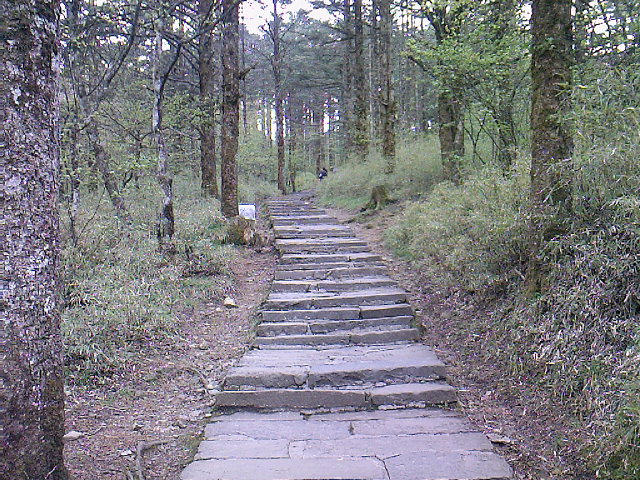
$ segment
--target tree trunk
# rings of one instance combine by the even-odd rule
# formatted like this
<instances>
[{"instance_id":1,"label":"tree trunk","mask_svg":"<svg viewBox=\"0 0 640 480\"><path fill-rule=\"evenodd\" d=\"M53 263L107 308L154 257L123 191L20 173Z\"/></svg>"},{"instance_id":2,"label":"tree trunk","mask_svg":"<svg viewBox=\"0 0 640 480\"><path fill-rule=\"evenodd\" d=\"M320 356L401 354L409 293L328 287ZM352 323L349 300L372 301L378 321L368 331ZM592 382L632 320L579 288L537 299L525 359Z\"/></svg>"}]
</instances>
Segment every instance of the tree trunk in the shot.
<instances>
[{"instance_id":1,"label":"tree trunk","mask_svg":"<svg viewBox=\"0 0 640 480\"><path fill-rule=\"evenodd\" d=\"M343 54L341 74L342 74L341 85L340 120L341 136L343 143L343 156L345 161L353 148L352 133L353 89L353 63L352 59L353 47L353 31L351 7L351 0L344 0L343 5Z\"/></svg>"},{"instance_id":2,"label":"tree trunk","mask_svg":"<svg viewBox=\"0 0 640 480\"><path fill-rule=\"evenodd\" d=\"M57 34L58 30L59 2L50 0L0 0L0 43L0 170L3 176L0 186L4 221L0 223L4 269L0 280L2 320L0 339L0 350L3 364L0 385L0 444L3 450L0 465L0 478L66 480L68 476L63 461L64 407L63 349L60 328L59 253L58 182L59 153L57 88L55 71L58 52Z\"/></svg>"},{"instance_id":3,"label":"tree trunk","mask_svg":"<svg viewBox=\"0 0 640 480\"><path fill-rule=\"evenodd\" d=\"M234 0L222 0L222 61L223 69L222 102L221 160L221 184L222 188L221 203L222 214L227 218L238 216L238 193L236 157L238 149L239 123L239 85L240 81L239 66L239 4Z\"/></svg>"},{"instance_id":4,"label":"tree trunk","mask_svg":"<svg viewBox=\"0 0 640 480\"><path fill-rule=\"evenodd\" d=\"M389 174L394 172L395 167L395 142L396 101L394 94L392 52L392 36L393 20L391 10L391 0L378 0L380 15L380 69L381 83L380 95L382 142L382 152L385 163L385 173Z\"/></svg>"},{"instance_id":5,"label":"tree trunk","mask_svg":"<svg viewBox=\"0 0 640 480\"><path fill-rule=\"evenodd\" d=\"M179 55L179 49L175 54L174 61L165 74L160 72L162 55L162 42L165 25L164 13L159 5L158 17L154 20L155 42L152 60L154 95L154 102L152 128L155 138L158 158L157 179L163 193L161 212L159 217L157 234L161 247L170 244L174 234L175 226L173 203L173 178L168 166L169 156L163 132L163 97L164 87L170 70Z\"/></svg>"},{"instance_id":6,"label":"tree trunk","mask_svg":"<svg viewBox=\"0 0 640 480\"><path fill-rule=\"evenodd\" d=\"M213 32L211 28L213 11L213 0L200 0L198 6L201 33L199 41L199 90L201 105L205 112L205 118L200 130L200 154L201 176L201 187L203 196L219 197L217 182L215 152L216 147L215 132L215 98L216 94L214 68L215 51L213 39Z\"/></svg>"},{"instance_id":7,"label":"tree trunk","mask_svg":"<svg viewBox=\"0 0 640 480\"><path fill-rule=\"evenodd\" d=\"M370 138L377 139L381 133L382 115L380 102L381 100L382 76L381 41L381 25L378 18L379 10L379 0L371 0L369 19L369 47L370 59L369 63L370 119Z\"/></svg>"},{"instance_id":8,"label":"tree trunk","mask_svg":"<svg viewBox=\"0 0 640 480\"><path fill-rule=\"evenodd\" d=\"M438 97L439 131L440 146L443 168L443 172L446 179L456 184L460 183L460 165L461 161L464 156L464 118L461 103L458 96L448 91L442 91Z\"/></svg>"},{"instance_id":9,"label":"tree trunk","mask_svg":"<svg viewBox=\"0 0 640 480\"><path fill-rule=\"evenodd\" d=\"M544 289L546 281L546 268L540 252L544 242L566 231L571 209L571 160L573 142L566 116L570 106L571 67L573 62L571 0L534 0L532 6L532 64L531 68L532 82L532 106L531 117L532 139L531 191L530 260L527 276L527 293L531 295Z\"/></svg>"},{"instance_id":10,"label":"tree trunk","mask_svg":"<svg viewBox=\"0 0 640 480\"><path fill-rule=\"evenodd\" d=\"M278 0L273 0L273 20L270 33L272 38L273 46L273 54L271 62L274 80L275 113L276 127L277 163L277 184L278 188L283 194L286 193L285 179L284 175L285 161L284 126L283 98L281 72L282 56L280 45L281 40L280 25L281 20L277 8Z\"/></svg>"},{"instance_id":11,"label":"tree trunk","mask_svg":"<svg viewBox=\"0 0 640 480\"><path fill-rule=\"evenodd\" d=\"M369 147L368 98L368 85L366 77L364 57L364 37L362 5L362 0L354 0L354 46L355 50L354 55L354 72L353 76L355 91L355 98L354 113L355 117L354 132L354 137L353 141L356 153L364 160L368 153Z\"/></svg>"}]
</instances>

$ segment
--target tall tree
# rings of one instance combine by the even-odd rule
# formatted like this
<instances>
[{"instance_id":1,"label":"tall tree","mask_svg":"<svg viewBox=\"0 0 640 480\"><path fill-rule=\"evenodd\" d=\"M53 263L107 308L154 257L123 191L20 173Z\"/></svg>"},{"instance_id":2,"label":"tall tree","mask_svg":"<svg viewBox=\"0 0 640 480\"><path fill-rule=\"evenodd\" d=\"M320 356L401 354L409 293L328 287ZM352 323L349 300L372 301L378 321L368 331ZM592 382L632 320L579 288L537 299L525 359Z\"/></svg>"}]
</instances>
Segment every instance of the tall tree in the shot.
<instances>
[{"instance_id":1,"label":"tall tree","mask_svg":"<svg viewBox=\"0 0 640 480\"><path fill-rule=\"evenodd\" d=\"M152 67L154 98L154 102L152 118L152 129L154 134L158 159L157 170L157 179L163 194L161 211L158 223L158 238L161 245L167 245L171 242L175 228L175 222L173 204L173 177L169 168L169 152L166 142L163 121L163 108L164 92L168 78L180 55L181 43L176 47L173 59L166 71L162 71L163 40L169 11L163 0L157 0L154 22L154 43L152 55Z\"/></svg>"},{"instance_id":2,"label":"tall tree","mask_svg":"<svg viewBox=\"0 0 640 480\"><path fill-rule=\"evenodd\" d=\"M199 24L200 31L198 57L199 81L199 88L201 107L204 112L204 117L200 127L200 152L201 186L203 195L216 197L219 195L217 183L216 161L215 156L216 151L215 128L215 98L216 92L214 67L216 63L214 43L213 20L212 22L214 0L199 0L198 6Z\"/></svg>"},{"instance_id":3,"label":"tall tree","mask_svg":"<svg viewBox=\"0 0 640 480\"><path fill-rule=\"evenodd\" d=\"M365 68L364 37L364 24L362 0L353 0L354 42L353 65L353 79L355 92L353 142L355 151L359 156L364 157L368 154L369 146L369 130L368 113L369 109L368 100L368 85Z\"/></svg>"},{"instance_id":4,"label":"tall tree","mask_svg":"<svg viewBox=\"0 0 640 480\"><path fill-rule=\"evenodd\" d=\"M281 24L282 20L278 12L278 0L272 0L273 8L272 12L273 18L269 25L267 32L273 46L273 53L270 60L271 64L274 82L274 108L276 127L277 167L277 185L279 190L284 194L286 190L284 171L285 167L284 115L283 102L282 69L282 33Z\"/></svg>"},{"instance_id":5,"label":"tall tree","mask_svg":"<svg viewBox=\"0 0 640 480\"><path fill-rule=\"evenodd\" d=\"M440 149L444 173L446 178L455 183L460 183L460 163L465 154L464 143L464 94L462 82L458 75L454 74L445 79L440 80L440 90L438 94L438 110ZM471 10L473 2L466 0L429 0L421 4L422 11L432 25L437 46L445 46L449 41L454 41L459 34Z\"/></svg>"},{"instance_id":6,"label":"tall tree","mask_svg":"<svg viewBox=\"0 0 640 480\"><path fill-rule=\"evenodd\" d=\"M381 114L382 152L385 163L385 169L386 173L393 173L395 166L395 134L396 102L394 94L393 75L392 48L392 40L393 18L391 10L391 0L378 0L378 4L380 15L380 77L381 83L380 88L379 99Z\"/></svg>"},{"instance_id":7,"label":"tall tree","mask_svg":"<svg viewBox=\"0 0 640 480\"><path fill-rule=\"evenodd\" d=\"M571 161L573 141L566 117L570 107L571 68L573 63L572 0L533 0L532 5L531 30L532 34L532 54L531 75L532 79L531 144L532 161L531 170L531 233L530 260L527 275L527 289L530 294L545 288L545 266L540 254L543 243L566 230L571 208Z\"/></svg>"},{"instance_id":8,"label":"tall tree","mask_svg":"<svg viewBox=\"0 0 640 480\"><path fill-rule=\"evenodd\" d=\"M222 65L223 69L222 102L221 155L221 206L222 214L227 218L238 216L238 190L236 157L238 149L239 123L239 102L240 98L239 85L240 81L239 62L239 3L235 0L222 0Z\"/></svg>"},{"instance_id":9,"label":"tall tree","mask_svg":"<svg viewBox=\"0 0 640 480\"><path fill-rule=\"evenodd\" d=\"M340 120L341 136L343 141L344 155L347 156L353 148L352 130L353 106L353 61L352 57L353 49L353 20L351 0L343 0L343 5L342 12L343 16L342 33L342 54L340 104Z\"/></svg>"},{"instance_id":10,"label":"tall tree","mask_svg":"<svg viewBox=\"0 0 640 480\"><path fill-rule=\"evenodd\" d=\"M0 280L2 321L0 340L3 369L0 379L0 443L2 447L0 478L66 480L68 476L63 461L64 407L62 345L60 331L60 305L58 272L59 228L57 208L59 151L56 75L58 48L57 41L59 2L43 0L1 0L0 39L0 170L3 176L0 186L0 196L3 207L2 236L4 271Z\"/></svg>"}]
</instances>

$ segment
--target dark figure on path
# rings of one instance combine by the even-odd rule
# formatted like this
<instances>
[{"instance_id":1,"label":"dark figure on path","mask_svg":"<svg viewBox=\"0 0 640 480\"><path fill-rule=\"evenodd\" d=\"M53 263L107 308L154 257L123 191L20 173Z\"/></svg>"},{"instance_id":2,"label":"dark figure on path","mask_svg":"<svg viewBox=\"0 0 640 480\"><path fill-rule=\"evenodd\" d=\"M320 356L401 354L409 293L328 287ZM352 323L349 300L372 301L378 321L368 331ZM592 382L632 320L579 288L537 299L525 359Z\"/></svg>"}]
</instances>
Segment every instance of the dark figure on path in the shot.
<instances>
[{"instance_id":1,"label":"dark figure on path","mask_svg":"<svg viewBox=\"0 0 640 480\"><path fill-rule=\"evenodd\" d=\"M328 173L327 169L323 167L319 172L318 175L319 180L321 181L326 177Z\"/></svg>"}]
</instances>

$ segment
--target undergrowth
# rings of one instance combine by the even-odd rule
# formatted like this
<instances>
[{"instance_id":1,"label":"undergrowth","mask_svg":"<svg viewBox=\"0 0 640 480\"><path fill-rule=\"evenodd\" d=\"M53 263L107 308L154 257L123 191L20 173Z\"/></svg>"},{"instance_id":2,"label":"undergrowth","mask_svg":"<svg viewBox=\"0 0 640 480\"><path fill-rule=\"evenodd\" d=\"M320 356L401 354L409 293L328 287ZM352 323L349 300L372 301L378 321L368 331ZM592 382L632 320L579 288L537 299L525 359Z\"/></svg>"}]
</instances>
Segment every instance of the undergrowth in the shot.
<instances>
[{"instance_id":1,"label":"undergrowth","mask_svg":"<svg viewBox=\"0 0 640 480\"><path fill-rule=\"evenodd\" d=\"M506 379L529 384L575 416L584 435L575 441L587 465L600 479L640 479L640 189L640 103L640 75L601 64L584 70L574 95L575 142L573 191L574 203L571 231L550 240L544 247L549 288L531 300L524 297L522 288L526 273L528 237L529 160L522 155L509 173L488 165L472 168L469 162L463 184L439 183L439 170L434 161L438 156L432 145L405 146L398 158L397 175L384 177L380 160L375 156L366 163L349 165L322 184L319 190L324 201L338 206L359 207L365 203L373 185L386 183L395 199L414 199L403 204L404 212L387 234L387 243L398 254L419 265L420 271L439 287L461 289L476 295L492 313L486 325L466 321L457 325L462 335L483 336L482 346L493 363L501 367ZM401 185L400 177L414 179Z\"/></svg>"},{"instance_id":2,"label":"undergrowth","mask_svg":"<svg viewBox=\"0 0 640 480\"><path fill-rule=\"evenodd\" d=\"M85 193L79 223L81 232L77 248L66 242L62 257L65 306L62 322L68 379L80 383L101 381L110 374L122 368L136 355L144 355L163 342L170 342L179 334L180 318L197 304L219 298L230 281L227 265L233 257L233 249L221 244L225 227L216 201L203 199L194 180L179 176L175 181L176 254L159 254L157 239L153 233L159 202L157 185L144 183L139 190L131 188L126 192L134 223L130 228L119 224L105 195L100 193Z\"/></svg>"},{"instance_id":3,"label":"undergrowth","mask_svg":"<svg viewBox=\"0 0 640 480\"><path fill-rule=\"evenodd\" d=\"M345 208L353 208L360 207L367 203L373 187L380 185L385 185L391 198L397 200L414 198L430 190L432 186L442 180L442 169L438 157L438 144L434 136L428 135L406 141L402 141L398 143L396 158L397 167L393 174L388 175L384 174L385 164L379 152L372 152L364 163L354 160L338 167L336 172L330 172L326 180L320 183L317 188L321 201Z\"/></svg>"}]
</instances>

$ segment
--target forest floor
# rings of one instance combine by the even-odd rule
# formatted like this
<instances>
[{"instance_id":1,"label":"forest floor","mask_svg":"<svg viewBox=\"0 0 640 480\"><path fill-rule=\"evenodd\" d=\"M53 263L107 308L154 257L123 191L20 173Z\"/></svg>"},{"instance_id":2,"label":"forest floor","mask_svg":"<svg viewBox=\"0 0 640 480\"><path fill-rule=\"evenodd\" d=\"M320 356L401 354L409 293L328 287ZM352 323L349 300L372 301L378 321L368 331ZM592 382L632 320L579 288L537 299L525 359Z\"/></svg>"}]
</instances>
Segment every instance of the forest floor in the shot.
<instances>
[{"instance_id":1,"label":"forest floor","mask_svg":"<svg viewBox=\"0 0 640 480\"><path fill-rule=\"evenodd\" d=\"M418 321L424 328L423 339L448 366L448 382L457 388L461 408L474 424L488 436L500 454L504 456L515 471L515 479L522 480L590 480L596 478L584 470L584 465L577 453L578 439L583 435L570 417L546 399L545 393L521 382L516 384L506 378L499 365L492 364L483 354L483 336L468 338L457 327L472 317L490 319L490 306L483 305L461 292L440 287L414 265L395 256L384 244L384 233L402 213L402 205L396 204L368 216L356 215L357 211L329 208L328 213L351 225L358 237L368 242L373 251L382 255L392 278L407 291Z\"/></svg>"},{"instance_id":2,"label":"forest floor","mask_svg":"<svg viewBox=\"0 0 640 480\"><path fill-rule=\"evenodd\" d=\"M261 252L242 248L231 264L234 290L228 293L237 302L238 308L227 308L220 304L204 304L195 310L182 312L178 316L178 335L165 344L153 345L150 357L141 355L129 365L126 371L105 380L104 384L81 387L67 387L66 431L77 431L85 436L65 444L66 463L73 480L138 480L140 468L146 480L177 480L182 469L193 458L205 425L211 414L212 397L206 388L221 380L224 372L245 350L252 334L256 309L264 299L273 276L275 256L272 250Z\"/></svg>"}]
</instances>

